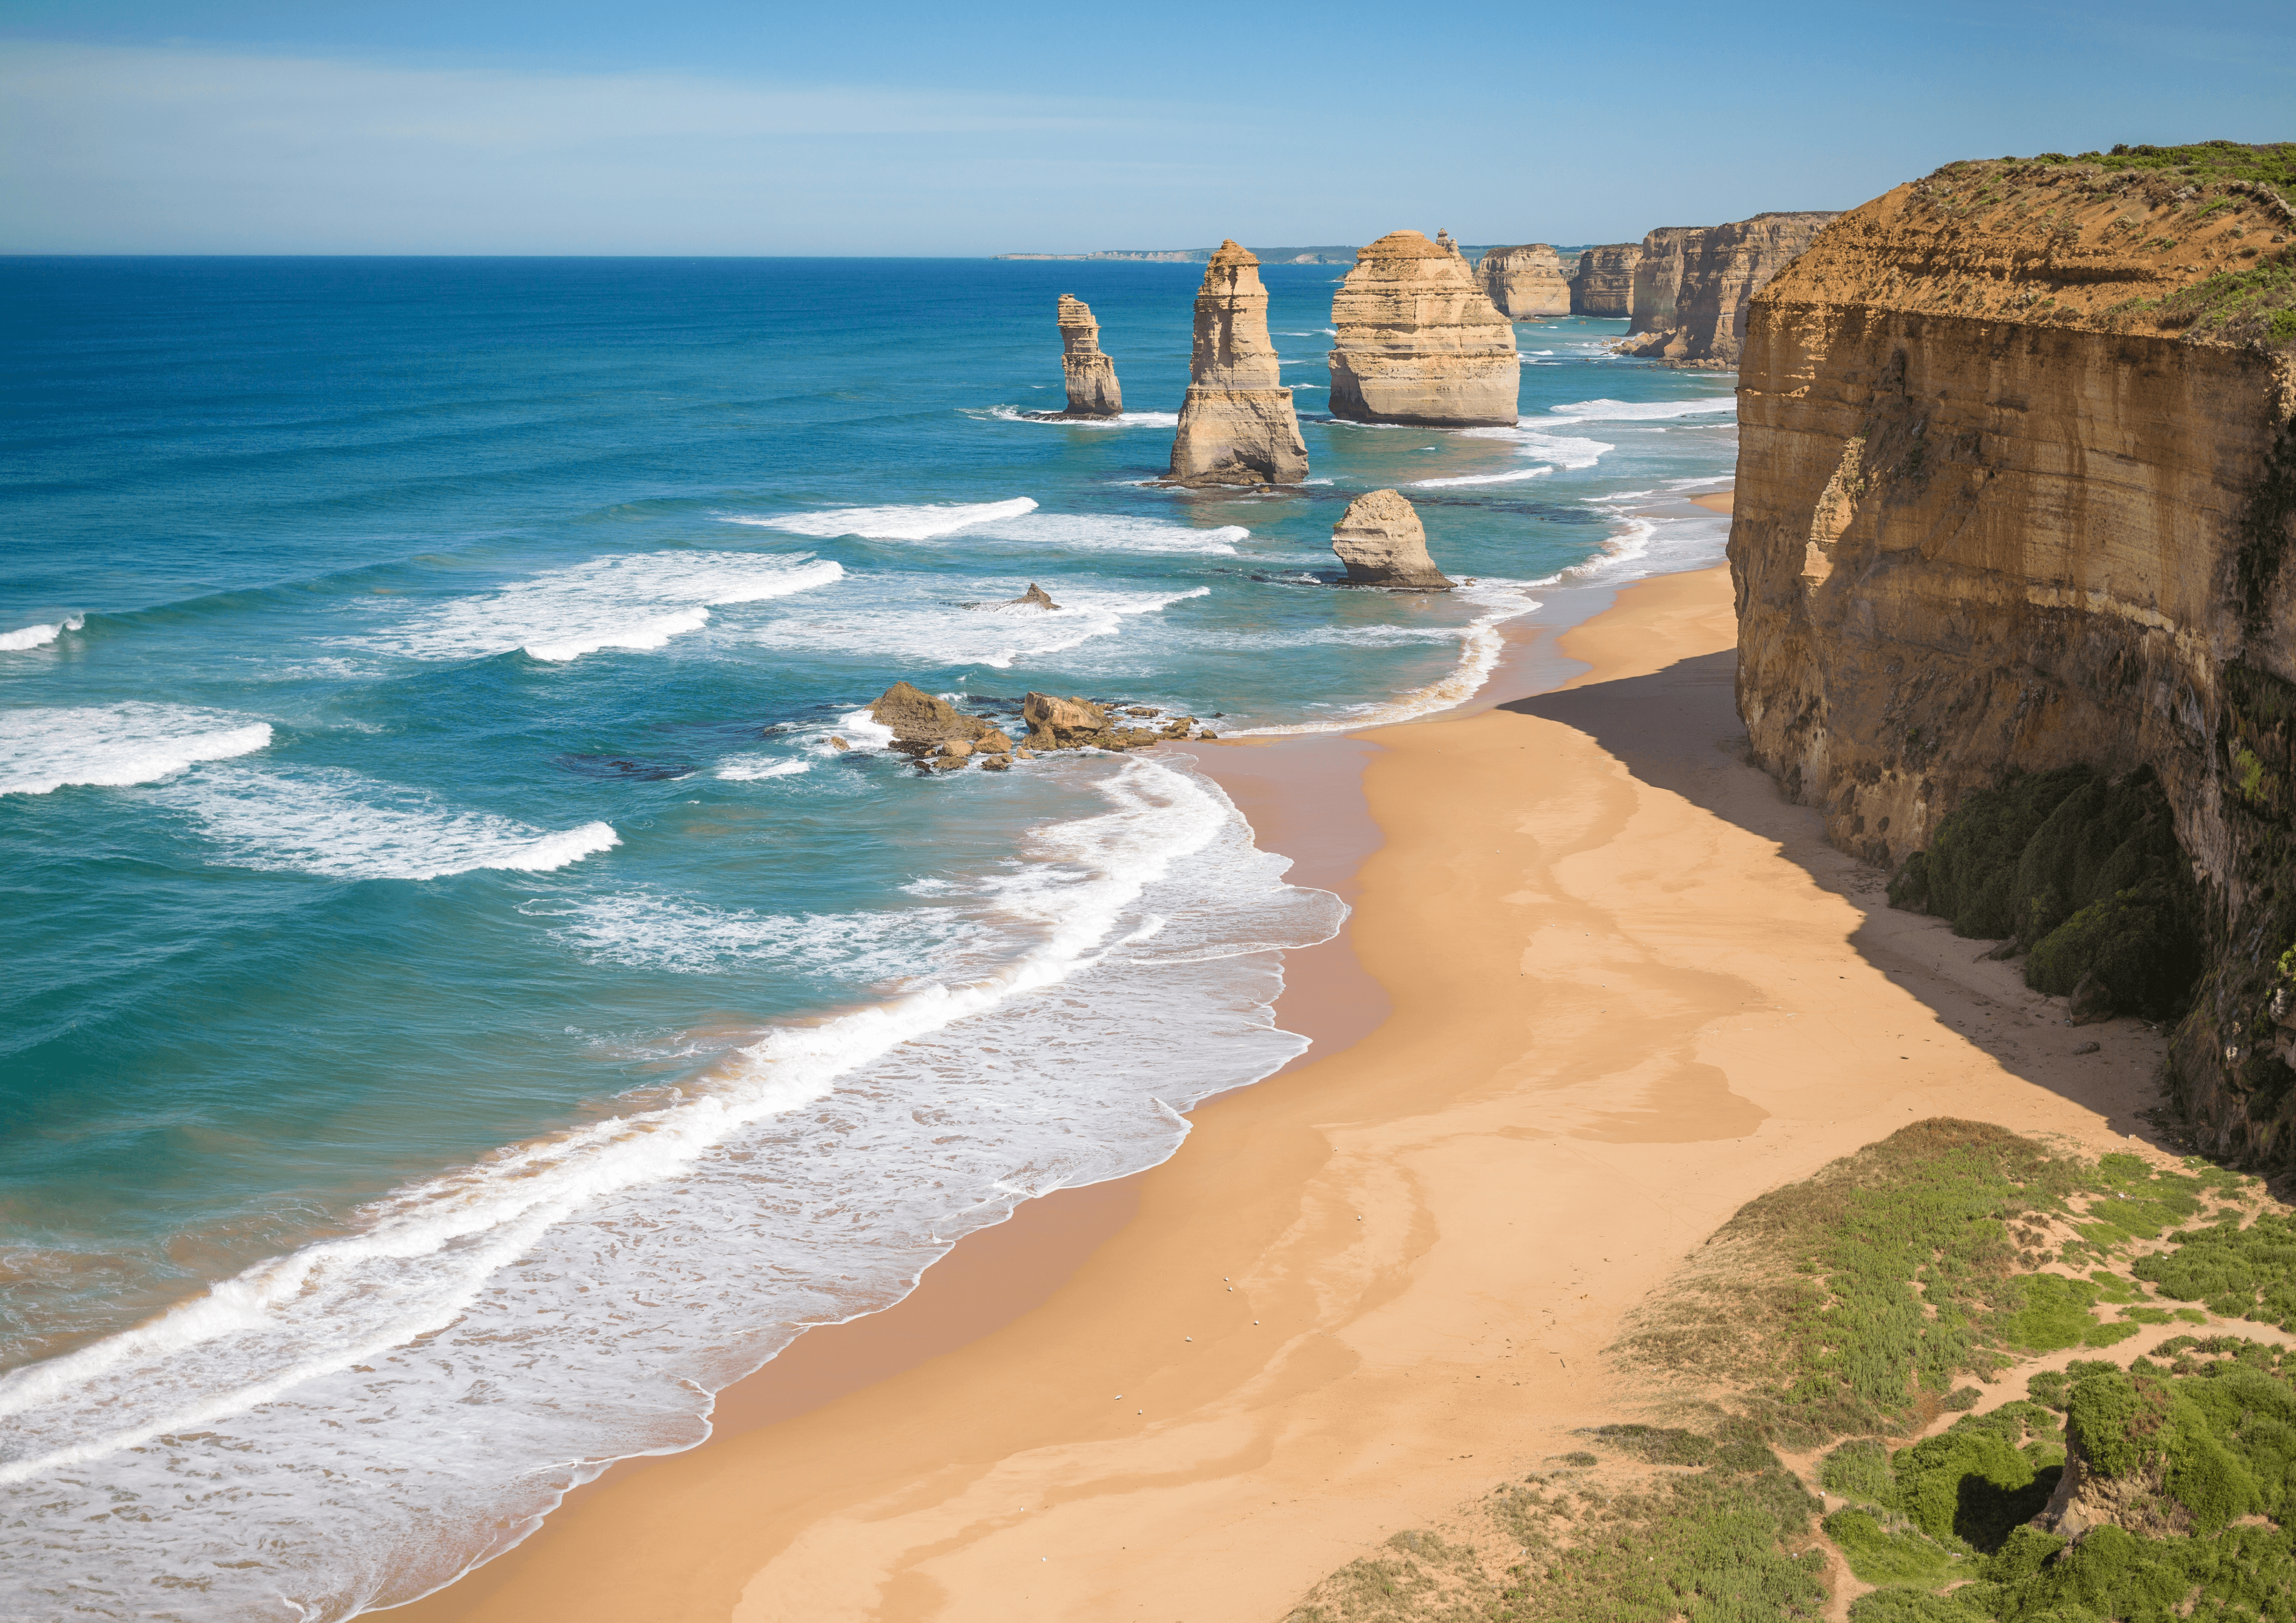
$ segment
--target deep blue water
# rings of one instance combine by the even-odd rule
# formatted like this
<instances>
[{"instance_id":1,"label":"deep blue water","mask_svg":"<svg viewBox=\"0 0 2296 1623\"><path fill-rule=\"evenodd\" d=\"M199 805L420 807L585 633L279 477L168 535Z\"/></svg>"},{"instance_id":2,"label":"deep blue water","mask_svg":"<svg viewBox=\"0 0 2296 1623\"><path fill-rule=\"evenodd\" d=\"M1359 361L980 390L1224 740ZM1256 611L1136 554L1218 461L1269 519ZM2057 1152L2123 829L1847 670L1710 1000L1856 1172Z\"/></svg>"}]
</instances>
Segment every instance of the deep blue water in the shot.
<instances>
[{"instance_id":1,"label":"deep blue water","mask_svg":"<svg viewBox=\"0 0 2296 1623\"><path fill-rule=\"evenodd\" d=\"M1301 1046L1268 1021L1283 947L1329 935L1337 902L1287 885L1216 788L1180 761L1089 757L922 779L849 717L901 676L1000 717L1031 687L1150 705L1239 730L1336 726L1456 703L1490 667L1499 627L1562 570L1630 572L1712 557L1719 526L1667 518L1666 492L1729 473L1731 381L1609 357L1618 321L1523 324L1523 428L1457 432L1320 422L1333 266L1268 266L1272 327L1299 399L1316 482L1303 494L1235 496L1155 489L1185 377L1195 266L956 260L0 260L0 845L13 963L0 984L0 1494L20 1536L0 1562L0 1591L45 1618L67 1584L86 1616L332 1618L440 1582L549 1503L576 1462L691 1442L707 1398L810 1322L885 1305L951 1241L1037 1191L1136 1169L1170 1152L1190 1102L1276 1067ZM1350 496L1386 484L1419 502L1438 561L1472 587L1440 599L1334 590L1329 529ZM1090 301L1132 410L1109 428L1026 421L1061 402L1055 296ZM999 607L1035 580L1061 612ZM1135 1041L1145 980L1163 1038ZM261 1565L223 1568L262 1531Z\"/></svg>"}]
</instances>

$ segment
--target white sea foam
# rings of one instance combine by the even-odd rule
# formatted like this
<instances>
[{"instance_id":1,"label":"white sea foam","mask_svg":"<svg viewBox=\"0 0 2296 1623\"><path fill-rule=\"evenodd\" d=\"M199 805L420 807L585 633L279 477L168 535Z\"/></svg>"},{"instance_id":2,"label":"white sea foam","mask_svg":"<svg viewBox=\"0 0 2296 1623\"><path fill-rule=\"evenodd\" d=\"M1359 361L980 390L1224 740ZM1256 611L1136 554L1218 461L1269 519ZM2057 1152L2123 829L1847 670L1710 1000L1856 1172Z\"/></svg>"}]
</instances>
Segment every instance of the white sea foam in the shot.
<instances>
[{"instance_id":1,"label":"white sea foam","mask_svg":"<svg viewBox=\"0 0 2296 1623\"><path fill-rule=\"evenodd\" d=\"M0 634L0 652L22 652L44 646L53 642L62 632L80 630L84 626L84 616L71 615L58 623L31 625Z\"/></svg>"},{"instance_id":2,"label":"white sea foam","mask_svg":"<svg viewBox=\"0 0 2296 1623\"><path fill-rule=\"evenodd\" d=\"M1431 488L1471 486L1513 482L1553 474L1556 471L1551 463L1498 473L1431 479L1413 481L1414 488Z\"/></svg>"},{"instance_id":3,"label":"white sea foam","mask_svg":"<svg viewBox=\"0 0 2296 1623\"><path fill-rule=\"evenodd\" d=\"M600 557L570 568L552 570L483 595L458 599L419 613L401 626L365 639L373 645L421 659L468 659L521 649L537 660L559 663L606 649L652 651L708 623L714 605L752 603L812 590L842 578L842 566L806 554L734 553L683 550Z\"/></svg>"},{"instance_id":4,"label":"white sea foam","mask_svg":"<svg viewBox=\"0 0 2296 1623\"><path fill-rule=\"evenodd\" d=\"M853 982L874 984L961 971L1000 939L987 922L957 906L939 906L824 914L775 915L714 908L673 897L640 893L599 898L572 908L556 935L592 961L697 974L719 973L743 966L777 965Z\"/></svg>"},{"instance_id":5,"label":"white sea foam","mask_svg":"<svg viewBox=\"0 0 2296 1623\"><path fill-rule=\"evenodd\" d=\"M767 1358L802 1327L888 1306L955 1240L1046 1190L1125 1175L1168 1155L1186 1129L1177 1110L1274 1070L1305 1046L1271 1024L1277 947L1329 939L1345 911L1331 896L1290 888L1216 787L1174 766L1137 758L1055 764L1108 799L1103 814L1031 831L1010 872L959 885L948 909L1002 944L989 954L948 930L964 969L827 1021L774 1027L677 1089L404 1188L361 1209L344 1233L248 1270L127 1332L0 1377L9 1439L0 1477L14 1594L73 1594L82 1611L109 1606L120 1574L164 1586L169 1615L204 1620L279 1616L324 1623L417 1594L524 1535L567 1488L617 1456L686 1447L707 1433L708 1395ZM569 914L570 947L685 969L759 952L869 955L850 919L796 926L656 897Z\"/></svg>"},{"instance_id":6,"label":"white sea foam","mask_svg":"<svg viewBox=\"0 0 2296 1623\"><path fill-rule=\"evenodd\" d=\"M811 763L786 758L733 758L720 762L714 772L718 779L729 781L757 781L804 774L811 769Z\"/></svg>"},{"instance_id":7,"label":"white sea foam","mask_svg":"<svg viewBox=\"0 0 2296 1623\"><path fill-rule=\"evenodd\" d=\"M906 582L880 577L881 592L867 602L828 602L810 613L785 615L751 635L764 647L794 652L866 655L894 665L921 660L940 665L975 664L1000 669L1059 654L1097 640L1122 635L1129 623L1209 594L1209 587L1160 591L1127 591L1067 584L1048 578L1041 583L1061 605L1056 611L1007 607L990 595L996 588L984 584L973 609L952 605L931 590L931 581Z\"/></svg>"},{"instance_id":8,"label":"white sea foam","mask_svg":"<svg viewBox=\"0 0 2296 1623\"><path fill-rule=\"evenodd\" d=\"M1519 455L1539 458L1568 471L1594 467L1603 456L1616 448L1613 444L1586 439L1542 431L1537 425L1540 420L1524 419L1521 426L1474 428L1457 430L1462 436L1507 440L1516 444Z\"/></svg>"},{"instance_id":9,"label":"white sea foam","mask_svg":"<svg viewBox=\"0 0 2296 1623\"><path fill-rule=\"evenodd\" d=\"M537 873L556 870L620 843L615 830L602 821L554 832L493 815L448 807L423 791L403 788L341 769L313 769L291 775L242 767L214 767L144 793L148 799L193 817L225 865L347 879L428 880L483 869Z\"/></svg>"},{"instance_id":10,"label":"white sea foam","mask_svg":"<svg viewBox=\"0 0 2296 1623\"><path fill-rule=\"evenodd\" d=\"M119 786L154 782L199 762L238 756L269 747L274 734L268 724L222 713L175 705L128 702L96 707L29 708L0 711L0 793L46 794L66 785Z\"/></svg>"},{"instance_id":11,"label":"white sea foam","mask_svg":"<svg viewBox=\"0 0 2296 1623\"><path fill-rule=\"evenodd\" d=\"M1726 395L1694 399L1634 403L1601 399L1551 406L1544 416L1522 418L1521 426L1531 429L1550 422L1660 421L1687 416L1735 413L1735 397Z\"/></svg>"},{"instance_id":12,"label":"white sea foam","mask_svg":"<svg viewBox=\"0 0 2296 1623\"><path fill-rule=\"evenodd\" d=\"M816 537L832 537L850 535L875 540L925 540L950 535L994 520L1007 519L1034 511L1038 504L1033 498L1020 497L999 502L966 504L936 504L872 507L847 507L774 516L727 515L727 521Z\"/></svg>"},{"instance_id":13,"label":"white sea foam","mask_svg":"<svg viewBox=\"0 0 2296 1623\"><path fill-rule=\"evenodd\" d=\"M1072 417L1051 413L1030 413L1013 406L1001 405L984 411L967 410L965 414L989 420L1016 422L1091 430L1125 429L1145 427L1176 427L1179 419L1177 413L1127 411L1111 417Z\"/></svg>"},{"instance_id":14,"label":"white sea foam","mask_svg":"<svg viewBox=\"0 0 2296 1623\"><path fill-rule=\"evenodd\" d=\"M1470 623L1440 629L1441 636L1458 639L1460 652L1456 666L1441 678L1394 699L1361 705L1330 717L1292 724L1229 729L1226 736L1341 732L1396 723L1464 703L1479 692L1496 664L1505 645L1501 625L1537 611L1542 604L1529 594L1538 583L1486 578L1448 594L1455 600L1473 604L1479 611ZM1425 635L1396 640L1433 640Z\"/></svg>"}]
</instances>

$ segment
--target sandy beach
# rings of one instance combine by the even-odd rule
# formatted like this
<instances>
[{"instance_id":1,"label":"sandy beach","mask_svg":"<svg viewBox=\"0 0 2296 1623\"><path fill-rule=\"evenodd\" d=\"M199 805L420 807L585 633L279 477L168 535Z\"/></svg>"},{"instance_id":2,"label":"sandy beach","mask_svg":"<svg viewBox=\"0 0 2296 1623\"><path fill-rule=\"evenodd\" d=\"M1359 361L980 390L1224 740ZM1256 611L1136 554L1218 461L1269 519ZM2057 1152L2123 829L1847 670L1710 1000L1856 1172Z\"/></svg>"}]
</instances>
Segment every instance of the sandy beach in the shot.
<instances>
[{"instance_id":1,"label":"sandy beach","mask_svg":"<svg viewBox=\"0 0 2296 1623\"><path fill-rule=\"evenodd\" d=\"M2061 1011L1936 921L1888 910L1878 874L1822 843L1816 818L1740 758L1730 577L1719 568L1637 584L1559 648L1589 668L1551 693L1511 698L1505 669L1478 707L1341 739L1255 741L1201 751L1270 848L1299 858L1298 879L1341 889L1357 909L1339 940L1292 956L1279 1018L1317 1046L1276 1078L1203 1105L1174 1159L1123 1183L1056 1195L964 1244L896 1309L811 1335L723 1400L713 1440L685 1455L626 1463L575 1496L519 1549L395 1617L526 1623L656 1619L1275 1619L1331 1570L1561 1450L1575 1428L1636 1415L1639 1394L1603 1360L1624 1316L1744 1201L1927 1115L1972 1116L2096 1150L2144 1135L2160 1039L2133 1020L2069 1031Z\"/></svg>"}]
</instances>

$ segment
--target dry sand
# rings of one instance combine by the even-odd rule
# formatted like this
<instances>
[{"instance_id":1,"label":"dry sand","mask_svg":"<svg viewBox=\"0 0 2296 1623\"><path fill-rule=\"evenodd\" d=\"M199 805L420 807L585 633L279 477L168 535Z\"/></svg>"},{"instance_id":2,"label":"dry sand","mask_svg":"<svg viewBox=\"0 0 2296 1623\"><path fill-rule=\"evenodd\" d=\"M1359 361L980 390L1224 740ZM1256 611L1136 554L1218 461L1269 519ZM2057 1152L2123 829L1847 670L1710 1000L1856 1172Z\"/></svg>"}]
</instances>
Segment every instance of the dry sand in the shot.
<instances>
[{"instance_id":1,"label":"dry sand","mask_svg":"<svg viewBox=\"0 0 2296 1623\"><path fill-rule=\"evenodd\" d=\"M1693 504L1726 515L1733 514L1734 490L1713 494L1698 496L1689 498Z\"/></svg>"},{"instance_id":2,"label":"dry sand","mask_svg":"<svg viewBox=\"0 0 2296 1623\"><path fill-rule=\"evenodd\" d=\"M1247 744L1207 753L1273 848L1309 848L1311 883L1349 870L1374 823L1386 841L1355 870L1349 936L1294 958L1283 1019L1326 1039L1366 1034L1203 1107L1175 1159L1119 1186L1056 1197L963 1246L899 1308L812 1336L729 1397L719 1436L687 1455L627 1464L576 1496L521 1548L400 1617L511 1623L906 1619L1272 1622L1331 1570L1572 1443L1571 1428L1634 1415L1638 1394L1601 1359L1626 1313L1742 1201L1925 1115L1970 1115L2100 1148L2141 1132L2160 1042L2134 1021L2069 1030L2056 1008L1937 923L1883 908L1878 876L1823 844L1816 819L1738 758L1730 584L1721 569L1644 582L1562 643L1593 668L1559 692L1314 744ZM1370 754L1356 801L1349 751Z\"/></svg>"}]
</instances>

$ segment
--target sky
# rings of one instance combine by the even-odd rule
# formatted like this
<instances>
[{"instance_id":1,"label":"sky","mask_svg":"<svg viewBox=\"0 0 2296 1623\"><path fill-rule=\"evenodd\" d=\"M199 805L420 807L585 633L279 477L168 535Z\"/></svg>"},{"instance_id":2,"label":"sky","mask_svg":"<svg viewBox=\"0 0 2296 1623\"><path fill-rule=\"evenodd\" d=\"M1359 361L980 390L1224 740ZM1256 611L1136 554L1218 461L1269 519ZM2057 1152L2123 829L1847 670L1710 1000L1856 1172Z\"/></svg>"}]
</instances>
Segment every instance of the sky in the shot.
<instances>
[{"instance_id":1,"label":"sky","mask_svg":"<svg viewBox=\"0 0 2296 1623\"><path fill-rule=\"evenodd\" d=\"M1358 244L1394 228L1447 229L1467 243L1628 241L1659 225L1710 224L1769 209L1849 208L1954 159L2205 138L2296 139L2296 6L2005 4L1516 5L1162 4L779 4L285 0L8 0L0 8L0 253L944 255L1209 246L1229 235L1257 245Z\"/></svg>"}]
</instances>

